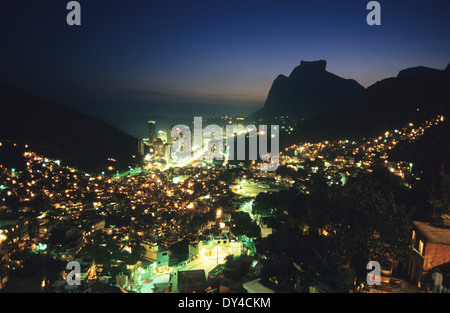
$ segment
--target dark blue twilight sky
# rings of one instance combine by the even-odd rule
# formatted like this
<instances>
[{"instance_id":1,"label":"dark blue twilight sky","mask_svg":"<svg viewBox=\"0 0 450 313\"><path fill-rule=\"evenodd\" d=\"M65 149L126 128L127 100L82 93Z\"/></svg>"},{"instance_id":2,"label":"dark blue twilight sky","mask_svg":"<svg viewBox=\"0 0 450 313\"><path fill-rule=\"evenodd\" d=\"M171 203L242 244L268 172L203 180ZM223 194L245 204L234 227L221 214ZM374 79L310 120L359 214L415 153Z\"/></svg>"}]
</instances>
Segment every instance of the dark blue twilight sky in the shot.
<instances>
[{"instance_id":1,"label":"dark blue twilight sky","mask_svg":"<svg viewBox=\"0 0 450 313\"><path fill-rule=\"evenodd\" d=\"M154 115L186 116L219 114L246 115L262 107L273 80L280 74L288 75L302 60L328 60L327 70L345 78L353 78L366 87L381 79L394 76L402 69L419 65L443 69L450 61L450 0L424 1L381 1L381 26L369 26L366 22L368 0L314 0L302 1L262 0L160 0L156 1L94 0L80 0L82 26L68 26L66 4L70 1L54 0L2 0L0 4L0 79L30 91L73 107L82 112L99 117L137 137L145 136L146 121Z\"/></svg>"}]
</instances>

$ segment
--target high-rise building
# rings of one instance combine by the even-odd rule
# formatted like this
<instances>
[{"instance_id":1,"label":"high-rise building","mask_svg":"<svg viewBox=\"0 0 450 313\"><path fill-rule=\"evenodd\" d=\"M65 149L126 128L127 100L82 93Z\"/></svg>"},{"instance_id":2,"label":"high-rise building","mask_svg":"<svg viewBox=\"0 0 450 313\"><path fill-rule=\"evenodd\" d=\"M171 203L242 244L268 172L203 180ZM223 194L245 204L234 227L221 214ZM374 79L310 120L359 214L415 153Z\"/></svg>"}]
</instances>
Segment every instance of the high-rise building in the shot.
<instances>
[{"instance_id":1,"label":"high-rise building","mask_svg":"<svg viewBox=\"0 0 450 313\"><path fill-rule=\"evenodd\" d=\"M163 158L164 154L164 142L162 140L158 139L156 139L153 144L155 151L154 153L155 157L162 158Z\"/></svg>"},{"instance_id":2,"label":"high-rise building","mask_svg":"<svg viewBox=\"0 0 450 313\"><path fill-rule=\"evenodd\" d=\"M152 143L156 138L156 122L151 120L151 121L148 122L148 135L149 143Z\"/></svg>"},{"instance_id":3,"label":"high-rise building","mask_svg":"<svg viewBox=\"0 0 450 313\"><path fill-rule=\"evenodd\" d=\"M145 153L145 147L144 140L138 140L138 150L139 154L144 155Z\"/></svg>"},{"instance_id":4,"label":"high-rise building","mask_svg":"<svg viewBox=\"0 0 450 313\"><path fill-rule=\"evenodd\" d=\"M163 157L167 164L168 163L170 162L171 152L171 146L169 144L165 144L164 147L164 157Z\"/></svg>"},{"instance_id":5,"label":"high-rise building","mask_svg":"<svg viewBox=\"0 0 450 313\"><path fill-rule=\"evenodd\" d=\"M165 130L159 130L157 133L157 138L161 140L166 143L167 141L168 143L168 132Z\"/></svg>"}]
</instances>

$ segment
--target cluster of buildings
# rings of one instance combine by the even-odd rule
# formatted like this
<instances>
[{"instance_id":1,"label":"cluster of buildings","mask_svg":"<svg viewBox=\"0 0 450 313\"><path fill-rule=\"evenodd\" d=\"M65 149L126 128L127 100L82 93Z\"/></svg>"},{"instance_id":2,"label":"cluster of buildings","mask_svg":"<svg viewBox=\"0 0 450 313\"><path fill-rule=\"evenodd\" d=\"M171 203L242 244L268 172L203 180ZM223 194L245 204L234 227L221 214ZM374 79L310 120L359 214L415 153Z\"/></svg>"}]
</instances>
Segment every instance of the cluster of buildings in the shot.
<instances>
[{"instance_id":1,"label":"cluster of buildings","mask_svg":"<svg viewBox=\"0 0 450 313\"><path fill-rule=\"evenodd\" d=\"M186 167L194 164L209 167L217 165L227 165L229 160L245 161L250 158L241 156L250 153L252 161L258 153L257 136L266 135L270 132L262 130L253 125L244 126L244 117L236 117L223 116L206 119L204 121L202 117L194 117L193 128L186 125L174 125L170 130L156 130L156 121L148 121L148 137L138 141L138 150L144 157L144 169L166 169L170 167ZM183 157L175 158L172 150L173 146L179 139L183 148L177 147L176 151L188 149L187 156L183 153ZM249 132L253 133L250 139L250 147L245 147L242 141ZM291 132L292 128L290 125L288 130L283 124L282 130ZM219 139L220 143L211 143L212 139ZM279 125L273 125L275 131L279 131ZM267 150L263 154L272 155ZM186 140L181 140L183 136L189 138ZM188 142L189 147L183 147ZM237 145L233 142L237 140ZM271 137L276 136L272 133Z\"/></svg>"},{"instance_id":2,"label":"cluster of buildings","mask_svg":"<svg viewBox=\"0 0 450 313\"><path fill-rule=\"evenodd\" d=\"M102 244L98 238L100 233L105 241L109 240L118 251L131 253L138 243L146 252L139 256L140 264L127 264L128 275L140 283L154 274L170 272L169 263L169 250L172 245L182 241L193 242L197 240L202 247L196 247L198 254L186 254L186 261L201 258L213 246L220 255L237 255L244 251L242 245L230 232L230 212L226 212L222 204L230 195L229 185L222 178L227 169L221 167L208 169L199 167L175 168L142 172L135 171L129 175L91 175L74 168L64 166L58 161L45 158L27 150L24 154L26 161L26 168L20 171L0 166L1 190L0 223L0 252L2 268L1 277L2 286L6 286L15 270L21 270L30 254L45 255L63 264L72 261L80 261L85 277L99 279L113 285L117 284L114 278L104 272L103 267L87 249L90 244ZM212 236L224 236L228 236L217 244L205 243ZM50 282L43 277L43 286L49 287Z\"/></svg>"},{"instance_id":3,"label":"cluster of buildings","mask_svg":"<svg viewBox=\"0 0 450 313\"><path fill-rule=\"evenodd\" d=\"M406 185L412 179L421 179L412 177L412 163L402 161L398 162L389 161L389 152L393 149L401 142L411 142L416 140L422 136L427 129L444 121L444 116L439 116L429 120L420 125L415 125L411 123L401 129L397 129L390 131L386 131L383 135L367 139L361 142L349 141L350 140L328 141L313 143L305 143L298 145L293 145L286 148L280 156L280 164L303 172L303 180L308 180L312 174L318 173L322 173L330 185L335 184L345 184L348 178L355 175L361 171L370 171L373 165L383 165L396 175L400 176L404 180Z\"/></svg>"},{"instance_id":4,"label":"cluster of buildings","mask_svg":"<svg viewBox=\"0 0 450 313\"><path fill-rule=\"evenodd\" d=\"M155 122L149 122L149 138L142 141L141 151L148 155L145 167L132 169L125 174L94 175L63 165L57 160L47 159L24 147L26 167L22 170L0 166L0 289L6 289L14 280L14 273L23 270L30 255L49 258L64 265L71 261L80 262L82 269L82 278L84 289L76 288L67 284L64 271L53 280L47 272L40 273L41 290L63 292L141 292L151 285L151 292L204 291L208 288L210 292L225 291L270 292L274 290L260 283L258 264L264 261L256 257L251 238L244 239L234 234L232 214L237 211L248 213L260 228L260 237L268 237L277 229L270 225L269 218L252 214L252 199L261 192L276 191L292 186L293 180L273 172L261 172L254 161L248 165L204 166L200 161L193 166L178 167L169 165L171 141L169 132L157 131ZM313 174L322 174L330 184L344 184L349 177L361 171L369 171L373 164L384 164L393 173L403 178L406 183L412 179L412 164L389 161L389 151L400 142L416 140L430 127L444 120L440 116L419 126L411 124L399 130L389 131L381 136L360 143L345 141L306 143L289 147L280 153L280 163L300 173L300 180L308 181ZM428 274L432 271L434 276L426 281L435 292L448 291L448 270L445 266L450 260L448 220L444 219L440 225L415 222L412 236L419 258L410 268L411 279L423 288ZM236 285L236 281L223 279L225 258L230 255L249 257L245 261L252 274L245 282ZM173 257L172 247L186 242L184 258ZM220 119L224 125L242 122L235 118L225 117ZM288 121L283 121L283 131L292 131ZM109 262L100 254L103 250L112 255ZM117 268L117 276L111 276L111 268ZM221 277L216 289L210 285ZM298 187L308 192L306 185Z\"/></svg>"}]
</instances>

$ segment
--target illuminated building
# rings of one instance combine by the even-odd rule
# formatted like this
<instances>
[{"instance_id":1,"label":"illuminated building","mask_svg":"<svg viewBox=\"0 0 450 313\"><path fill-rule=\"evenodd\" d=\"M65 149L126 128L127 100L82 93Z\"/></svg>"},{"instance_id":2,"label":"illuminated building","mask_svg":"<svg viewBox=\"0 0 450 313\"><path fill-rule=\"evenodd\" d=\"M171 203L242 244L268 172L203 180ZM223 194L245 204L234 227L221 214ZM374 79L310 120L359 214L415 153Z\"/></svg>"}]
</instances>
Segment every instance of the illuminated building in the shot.
<instances>
[{"instance_id":1,"label":"illuminated building","mask_svg":"<svg viewBox=\"0 0 450 313\"><path fill-rule=\"evenodd\" d=\"M156 272L163 272L167 270L168 270L169 262L169 251L167 250L155 243L147 242L140 244L146 249L146 253L144 257L146 259L150 262L154 262Z\"/></svg>"},{"instance_id":2,"label":"illuminated building","mask_svg":"<svg viewBox=\"0 0 450 313\"><path fill-rule=\"evenodd\" d=\"M167 162L165 163L169 163L170 162L171 152L171 148L169 144L164 144L164 150L163 159Z\"/></svg>"},{"instance_id":3,"label":"illuminated building","mask_svg":"<svg viewBox=\"0 0 450 313\"><path fill-rule=\"evenodd\" d=\"M189 258L196 257L194 258L211 257L218 256L223 254L230 255L241 255L243 248L243 243L239 241L235 240L230 240L226 232L224 235L212 237L207 240L201 240L197 239L189 244Z\"/></svg>"},{"instance_id":4,"label":"illuminated building","mask_svg":"<svg viewBox=\"0 0 450 313\"><path fill-rule=\"evenodd\" d=\"M158 158L163 158L164 156L165 149L165 145L163 141L161 139L156 139L153 145L154 147L154 156Z\"/></svg>"},{"instance_id":5,"label":"illuminated building","mask_svg":"<svg viewBox=\"0 0 450 313\"><path fill-rule=\"evenodd\" d=\"M151 121L148 122L148 137L149 143L153 142L156 138L156 122L151 120Z\"/></svg>"},{"instance_id":6,"label":"illuminated building","mask_svg":"<svg viewBox=\"0 0 450 313\"><path fill-rule=\"evenodd\" d=\"M167 131L163 130L159 130L157 133L157 139L158 139L164 142L165 143L169 142L168 141L168 135Z\"/></svg>"}]
</instances>

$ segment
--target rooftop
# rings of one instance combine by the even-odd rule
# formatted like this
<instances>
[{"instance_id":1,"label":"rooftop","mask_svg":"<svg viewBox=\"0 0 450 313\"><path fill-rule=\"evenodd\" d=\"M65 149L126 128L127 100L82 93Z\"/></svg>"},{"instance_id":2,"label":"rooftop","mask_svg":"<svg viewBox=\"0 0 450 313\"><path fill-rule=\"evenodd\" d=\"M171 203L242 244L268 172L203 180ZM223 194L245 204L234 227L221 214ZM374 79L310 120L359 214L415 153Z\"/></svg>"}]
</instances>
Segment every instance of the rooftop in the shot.
<instances>
[{"instance_id":1,"label":"rooftop","mask_svg":"<svg viewBox=\"0 0 450 313\"><path fill-rule=\"evenodd\" d=\"M259 278L245 283L243 284L243 288L247 290L247 292L252 293L274 293L274 291L272 289L268 288L262 284L260 282L261 279Z\"/></svg>"},{"instance_id":2,"label":"rooftop","mask_svg":"<svg viewBox=\"0 0 450 313\"><path fill-rule=\"evenodd\" d=\"M178 289L182 292L187 292L198 291L196 292L204 291L207 287L205 270L200 270L178 271Z\"/></svg>"},{"instance_id":3,"label":"rooftop","mask_svg":"<svg viewBox=\"0 0 450 313\"><path fill-rule=\"evenodd\" d=\"M421 233L425 236L428 241L429 242L450 245L450 228L435 226L425 222L413 221L414 224Z\"/></svg>"}]
</instances>

